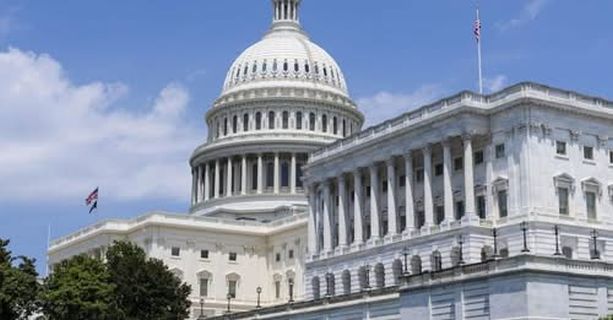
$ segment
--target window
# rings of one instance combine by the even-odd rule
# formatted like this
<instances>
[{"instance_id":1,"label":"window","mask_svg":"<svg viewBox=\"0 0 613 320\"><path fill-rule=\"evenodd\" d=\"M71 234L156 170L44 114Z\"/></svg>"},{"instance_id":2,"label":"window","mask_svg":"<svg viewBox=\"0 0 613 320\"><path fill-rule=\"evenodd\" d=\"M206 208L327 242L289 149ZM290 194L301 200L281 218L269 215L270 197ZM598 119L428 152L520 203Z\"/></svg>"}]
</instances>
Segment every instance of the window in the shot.
<instances>
[{"instance_id":1,"label":"window","mask_svg":"<svg viewBox=\"0 0 613 320\"><path fill-rule=\"evenodd\" d=\"M455 204L455 219L458 220L459 220L463 218L465 214L465 206L463 201L457 201Z\"/></svg>"},{"instance_id":2,"label":"window","mask_svg":"<svg viewBox=\"0 0 613 320\"><path fill-rule=\"evenodd\" d=\"M284 161L281 165L281 186L284 187L289 187L289 163L285 162Z\"/></svg>"},{"instance_id":3,"label":"window","mask_svg":"<svg viewBox=\"0 0 613 320\"><path fill-rule=\"evenodd\" d=\"M256 189L258 184L258 166L257 164L253 164L252 167L252 182L251 180L252 185L252 189Z\"/></svg>"},{"instance_id":4,"label":"window","mask_svg":"<svg viewBox=\"0 0 613 320\"><path fill-rule=\"evenodd\" d=\"M436 210L436 220L435 222L437 225L443 222L445 215L444 206L437 206L435 212Z\"/></svg>"},{"instance_id":5,"label":"window","mask_svg":"<svg viewBox=\"0 0 613 320\"><path fill-rule=\"evenodd\" d=\"M296 167L296 186L302 188L303 186L302 176L303 176L302 164L298 164Z\"/></svg>"},{"instance_id":6,"label":"window","mask_svg":"<svg viewBox=\"0 0 613 320\"><path fill-rule=\"evenodd\" d=\"M276 299L280 299L281 291L281 282L279 281L275 281L275 297Z\"/></svg>"},{"instance_id":7,"label":"window","mask_svg":"<svg viewBox=\"0 0 613 320\"><path fill-rule=\"evenodd\" d=\"M507 192L506 190L502 190L497 193L497 199L498 203L499 215L502 219L502 217L507 217L508 213L507 206Z\"/></svg>"},{"instance_id":8,"label":"window","mask_svg":"<svg viewBox=\"0 0 613 320\"><path fill-rule=\"evenodd\" d=\"M474 154L474 161L475 165L478 165L483 163L484 161L484 154L482 150L478 151L477 150Z\"/></svg>"},{"instance_id":9,"label":"window","mask_svg":"<svg viewBox=\"0 0 613 320\"><path fill-rule=\"evenodd\" d=\"M234 134L236 134L238 130L238 118L235 114L235 116L233 116L232 125L232 130Z\"/></svg>"},{"instance_id":10,"label":"window","mask_svg":"<svg viewBox=\"0 0 613 320\"><path fill-rule=\"evenodd\" d=\"M310 65L308 63L308 61L306 61L304 66L305 70L306 73L310 73Z\"/></svg>"},{"instance_id":11,"label":"window","mask_svg":"<svg viewBox=\"0 0 613 320\"><path fill-rule=\"evenodd\" d=\"M201 278L200 281L200 296L203 297L207 297L208 295L208 278Z\"/></svg>"},{"instance_id":12,"label":"window","mask_svg":"<svg viewBox=\"0 0 613 320\"><path fill-rule=\"evenodd\" d=\"M294 64L294 70L295 72L299 72L299 65L297 59Z\"/></svg>"},{"instance_id":13,"label":"window","mask_svg":"<svg viewBox=\"0 0 613 320\"><path fill-rule=\"evenodd\" d=\"M249 114L245 113L243 117L243 132L248 132L249 128Z\"/></svg>"},{"instance_id":14,"label":"window","mask_svg":"<svg viewBox=\"0 0 613 320\"><path fill-rule=\"evenodd\" d=\"M596 193L594 192L589 191L585 193L586 198L587 212L588 219L596 219L597 215L596 200Z\"/></svg>"},{"instance_id":15,"label":"window","mask_svg":"<svg viewBox=\"0 0 613 320\"><path fill-rule=\"evenodd\" d=\"M223 134L225 137L228 133L228 119L226 118L224 118L223 130Z\"/></svg>"},{"instance_id":16,"label":"window","mask_svg":"<svg viewBox=\"0 0 613 320\"><path fill-rule=\"evenodd\" d=\"M435 167L435 176L439 176L443 175L444 168L443 164L436 164Z\"/></svg>"},{"instance_id":17,"label":"window","mask_svg":"<svg viewBox=\"0 0 613 320\"><path fill-rule=\"evenodd\" d=\"M262 116L260 112L257 112L255 116L256 120L255 118L256 124L256 130L261 130L261 120Z\"/></svg>"},{"instance_id":18,"label":"window","mask_svg":"<svg viewBox=\"0 0 613 320\"><path fill-rule=\"evenodd\" d=\"M504 144L500 144L495 146L495 154L497 159L503 158L505 155L505 146Z\"/></svg>"},{"instance_id":19,"label":"window","mask_svg":"<svg viewBox=\"0 0 613 320\"><path fill-rule=\"evenodd\" d=\"M609 154L609 158L610 164L613 164L613 151L610 151Z\"/></svg>"},{"instance_id":20,"label":"window","mask_svg":"<svg viewBox=\"0 0 613 320\"><path fill-rule=\"evenodd\" d=\"M480 219L485 219L486 217L486 200L485 196L481 195L479 196L477 196L477 212Z\"/></svg>"},{"instance_id":21,"label":"window","mask_svg":"<svg viewBox=\"0 0 613 320\"><path fill-rule=\"evenodd\" d=\"M271 111L268 114L268 128L272 130L273 129L275 129L275 112Z\"/></svg>"},{"instance_id":22,"label":"window","mask_svg":"<svg viewBox=\"0 0 613 320\"><path fill-rule=\"evenodd\" d=\"M171 255L175 257L179 257L180 255L180 248L178 247L172 247L171 250Z\"/></svg>"},{"instance_id":23,"label":"window","mask_svg":"<svg viewBox=\"0 0 613 320\"><path fill-rule=\"evenodd\" d=\"M309 129L310 131L314 131L315 129L315 115L314 113L310 113L309 116Z\"/></svg>"},{"instance_id":24,"label":"window","mask_svg":"<svg viewBox=\"0 0 613 320\"><path fill-rule=\"evenodd\" d=\"M566 142L560 141L556 141L556 154L559 155L567 155L567 146Z\"/></svg>"},{"instance_id":25,"label":"window","mask_svg":"<svg viewBox=\"0 0 613 320\"><path fill-rule=\"evenodd\" d=\"M322 115L322 130L325 134L327 132L328 126L327 115Z\"/></svg>"},{"instance_id":26,"label":"window","mask_svg":"<svg viewBox=\"0 0 613 320\"><path fill-rule=\"evenodd\" d=\"M269 162L267 163L266 182L266 186L269 187L273 187L274 185L274 164L273 162Z\"/></svg>"},{"instance_id":27,"label":"window","mask_svg":"<svg viewBox=\"0 0 613 320\"><path fill-rule=\"evenodd\" d=\"M454 159L454 169L455 171L459 171L463 170L463 157L459 157Z\"/></svg>"},{"instance_id":28,"label":"window","mask_svg":"<svg viewBox=\"0 0 613 320\"><path fill-rule=\"evenodd\" d=\"M399 183L399 187L405 187L406 185L406 177L405 175L401 175L398 182Z\"/></svg>"},{"instance_id":29,"label":"window","mask_svg":"<svg viewBox=\"0 0 613 320\"><path fill-rule=\"evenodd\" d=\"M209 259L209 250L202 250L201 249L200 254L201 259Z\"/></svg>"},{"instance_id":30,"label":"window","mask_svg":"<svg viewBox=\"0 0 613 320\"><path fill-rule=\"evenodd\" d=\"M423 182L424 180L424 170L422 169L417 169L415 172L415 176L416 182Z\"/></svg>"},{"instance_id":31,"label":"window","mask_svg":"<svg viewBox=\"0 0 613 320\"><path fill-rule=\"evenodd\" d=\"M585 146L584 147L584 158L587 160L593 160L594 158L593 147Z\"/></svg>"},{"instance_id":32,"label":"window","mask_svg":"<svg viewBox=\"0 0 613 320\"><path fill-rule=\"evenodd\" d=\"M302 128L302 112L297 112L296 115L296 128L297 130L301 130Z\"/></svg>"},{"instance_id":33,"label":"window","mask_svg":"<svg viewBox=\"0 0 613 320\"><path fill-rule=\"evenodd\" d=\"M274 59L273 64L273 72L277 72L278 68L278 63L276 59Z\"/></svg>"},{"instance_id":34,"label":"window","mask_svg":"<svg viewBox=\"0 0 613 320\"><path fill-rule=\"evenodd\" d=\"M235 252L230 252L229 255L229 261L231 261L236 262L237 260L237 253Z\"/></svg>"},{"instance_id":35,"label":"window","mask_svg":"<svg viewBox=\"0 0 613 320\"><path fill-rule=\"evenodd\" d=\"M556 190L558 190L559 206L559 214L564 215L569 215L569 190L566 188L560 187Z\"/></svg>"},{"instance_id":36,"label":"window","mask_svg":"<svg viewBox=\"0 0 613 320\"><path fill-rule=\"evenodd\" d=\"M285 110L282 114L282 128L284 129L288 129L289 127L289 113L286 111Z\"/></svg>"},{"instance_id":37,"label":"window","mask_svg":"<svg viewBox=\"0 0 613 320\"><path fill-rule=\"evenodd\" d=\"M267 60L264 60L262 67L262 72L266 72L267 70Z\"/></svg>"},{"instance_id":38,"label":"window","mask_svg":"<svg viewBox=\"0 0 613 320\"><path fill-rule=\"evenodd\" d=\"M425 223L425 212L422 210L417 212L416 221L416 227L419 228L423 227Z\"/></svg>"},{"instance_id":39,"label":"window","mask_svg":"<svg viewBox=\"0 0 613 320\"><path fill-rule=\"evenodd\" d=\"M280 262L281 260L281 255L280 253L276 253L275 256L275 260L276 262Z\"/></svg>"},{"instance_id":40,"label":"window","mask_svg":"<svg viewBox=\"0 0 613 320\"><path fill-rule=\"evenodd\" d=\"M336 135L338 134L338 122L337 117L333 117L333 134Z\"/></svg>"},{"instance_id":41,"label":"window","mask_svg":"<svg viewBox=\"0 0 613 320\"><path fill-rule=\"evenodd\" d=\"M236 298L237 286L237 280L229 280L228 283L228 293L232 298Z\"/></svg>"},{"instance_id":42,"label":"window","mask_svg":"<svg viewBox=\"0 0 613 320\"><path fill-rule=\"evenodd\" d=\"M289 66L287 61L285 61L283 65L283 71L286 72L289 70Z\"/></svg>"},{"instance_id":43,"label":"window","mask_svg":"<svg viewBox=\"0 0 613 320\"><path fill-rule=\"evenodd\" d=\"M288 252L288 258L290 259L294 259L294 250L292 249L291 248Z\"/></svg>"},{"instance_id":44,"label":"window","mask_svg":"<svg viewBox=\"0 0 613 320\"><path fill-rule=\"evenodd\" d=\"M346 121L344 118L342 121L342 136L345 137L347 136L346 125Z\"/></svg>"}]
</instances>

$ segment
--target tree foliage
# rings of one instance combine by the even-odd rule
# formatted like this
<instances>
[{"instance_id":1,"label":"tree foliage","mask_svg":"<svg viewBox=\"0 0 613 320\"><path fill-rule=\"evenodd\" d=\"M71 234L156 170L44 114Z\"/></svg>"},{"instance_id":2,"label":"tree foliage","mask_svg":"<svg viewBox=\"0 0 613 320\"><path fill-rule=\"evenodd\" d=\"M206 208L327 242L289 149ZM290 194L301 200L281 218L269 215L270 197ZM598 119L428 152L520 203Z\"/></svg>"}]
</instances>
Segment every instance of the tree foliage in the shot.
<instances>
[{"instance_id":1,"label":"tree foliage","mask_svg":"<svg viewBox=\"0 0 613 320\"><path fill-rule=\"evenodd\" d=\"M35 268L35 260L23 256L13 257L11 251L8 250L9 240L0 239L0 319L7 320L22 319L26 319L38 310L38 297L40 286L36 279L38 275Z\"/></svg>"}]
</instances>

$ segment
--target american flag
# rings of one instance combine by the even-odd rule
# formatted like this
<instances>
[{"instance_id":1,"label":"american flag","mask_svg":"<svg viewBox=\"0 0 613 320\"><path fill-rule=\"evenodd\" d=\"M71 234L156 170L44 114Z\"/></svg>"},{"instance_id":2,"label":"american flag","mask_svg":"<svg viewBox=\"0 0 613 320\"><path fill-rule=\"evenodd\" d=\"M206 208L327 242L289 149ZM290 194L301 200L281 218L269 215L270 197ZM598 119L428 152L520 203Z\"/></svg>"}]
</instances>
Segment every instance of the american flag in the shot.
<instances>
[{"instance_id":1,"label":"american flag","mask_svg":"<svg viewBox=\"0 0 613 320\"><path fill-rule=\"evenodd\" d=\"M87 206L91 206L90 207L89 213L90 213L94 210L97 209L98 197L99 188L97 187L96 189L89 194L85 200Z\"/></svg>"},{"instance_id":2,"label":"american flag","mask_svg":"<svg viewBox=\"0 0 613 320\"><path fill-rule=\"evenodd\" d=\"M474 23L473 30L473 32L477 41L479 42L481 37L481 28L482 28L480 19L481 18L477 17Z\"/></svg>"}]
</instances>

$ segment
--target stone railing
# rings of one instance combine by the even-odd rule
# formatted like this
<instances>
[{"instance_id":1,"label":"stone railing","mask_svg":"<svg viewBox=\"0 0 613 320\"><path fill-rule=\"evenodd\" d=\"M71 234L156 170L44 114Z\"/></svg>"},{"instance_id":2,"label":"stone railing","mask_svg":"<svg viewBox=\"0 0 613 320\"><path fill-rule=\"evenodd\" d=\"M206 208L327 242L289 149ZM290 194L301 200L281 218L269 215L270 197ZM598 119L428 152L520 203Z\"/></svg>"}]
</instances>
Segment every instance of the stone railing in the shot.
<instances>
[{"instance_id":1,"label":"stone railing","mask_svg":"<svg viewBox=\"0 0 613 320\"><path fill-rule=\"evenodd\" d=\"M331 155L340 153L353 146L378 138L391 132L417 124L446 111L466 106L488 109L501 105L510 100L525 98L537 99L579 106L589 109L613 112L613 102L600 98L584 95L574 92L550 87L536 83L524 82L507 88L491 95L480 95L476 93L465 91L420 108L366 129L352 136L338 141L311 154L310 163L318 161Z\"/></svg>"}]
</instances>

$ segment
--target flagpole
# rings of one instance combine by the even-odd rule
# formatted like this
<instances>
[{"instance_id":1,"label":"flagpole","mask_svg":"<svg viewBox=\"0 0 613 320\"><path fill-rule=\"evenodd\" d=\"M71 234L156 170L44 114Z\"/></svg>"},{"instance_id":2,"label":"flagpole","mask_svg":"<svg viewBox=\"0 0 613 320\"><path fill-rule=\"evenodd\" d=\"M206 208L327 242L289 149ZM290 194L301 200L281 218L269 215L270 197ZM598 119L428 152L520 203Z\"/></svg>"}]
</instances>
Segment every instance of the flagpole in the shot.
<instances>
[{"instance_id":1,"label":"flagpole","mask_svg":"<svg viewBox=\"0 0 613 320\"><path fill-rule=\"evenodd\" d=\"M47 278L49 275L49 259L48 252L50 247L51 239L51 225L49 222L48 226L47 243L47 247L45 252L46 264L45 269Z\"/></svg>"},{"instance_id":2,"label":"flagpole","mask_svg":"<svg viewBox=\"0 0 613 320\"><path fill-rule=\"evenodd\" d=\"M476 13L477 15L477 20L479 24L479 36L477 40L478 67L479 89L479 93L483 95L483 84L482 67L481 36L481 27L480 12L478 4L477 5Z\"/></svg>"}]
</instances>

